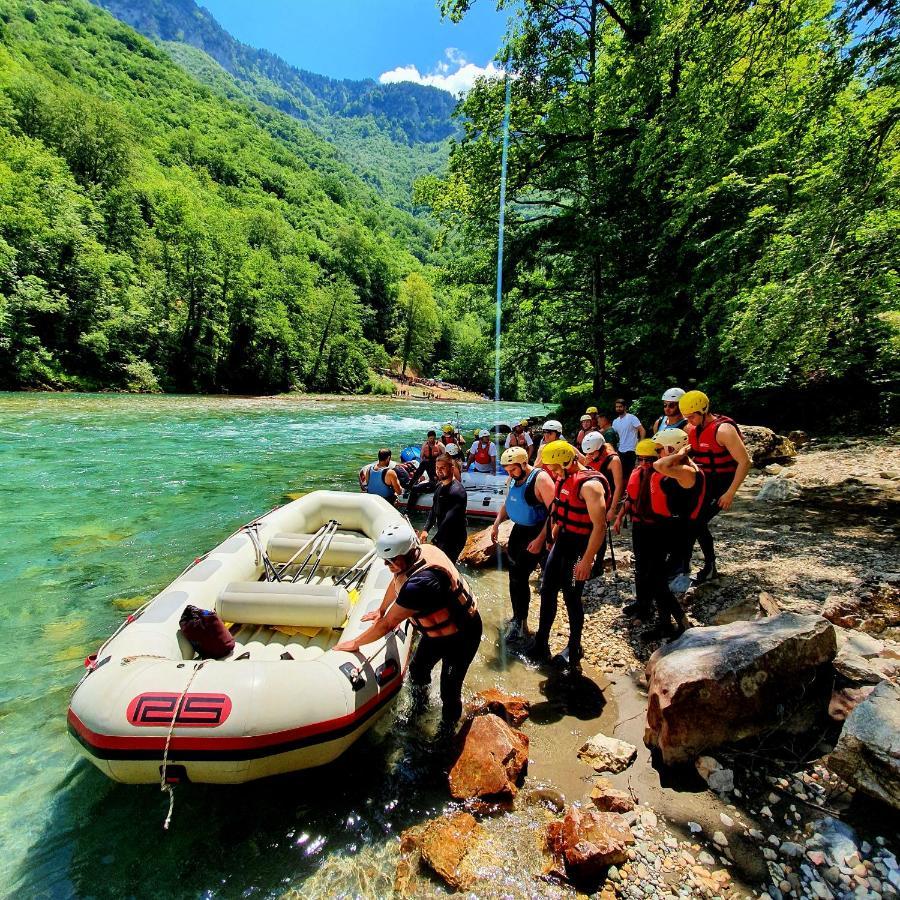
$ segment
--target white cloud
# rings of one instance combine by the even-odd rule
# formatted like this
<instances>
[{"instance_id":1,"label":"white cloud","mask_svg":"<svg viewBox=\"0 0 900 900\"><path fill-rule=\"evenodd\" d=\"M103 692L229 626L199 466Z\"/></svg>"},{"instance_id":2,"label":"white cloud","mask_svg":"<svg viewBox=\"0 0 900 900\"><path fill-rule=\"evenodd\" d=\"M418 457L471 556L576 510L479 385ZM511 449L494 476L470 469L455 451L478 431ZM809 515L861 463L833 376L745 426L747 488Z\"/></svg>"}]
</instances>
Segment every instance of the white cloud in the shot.
<instances>
[{"instance_id":1,"label":"white cloud","mask_svg":"<svg viewBox=\"0 0 900 900\"><path fill-rule=\"evenodd\" d=\"M410 82L437 87L455 94L468 92L478 77L498 78L503 76L504 72L491 61L486 66L481 67L467 61L463 53L456 48L450 47L445 50L445 59L438 61L431 72L422 74L415 65L399 66L392 70L382 73L379 77L379 82L383 84L402 82Z\"/></svg>"}]
</instances>

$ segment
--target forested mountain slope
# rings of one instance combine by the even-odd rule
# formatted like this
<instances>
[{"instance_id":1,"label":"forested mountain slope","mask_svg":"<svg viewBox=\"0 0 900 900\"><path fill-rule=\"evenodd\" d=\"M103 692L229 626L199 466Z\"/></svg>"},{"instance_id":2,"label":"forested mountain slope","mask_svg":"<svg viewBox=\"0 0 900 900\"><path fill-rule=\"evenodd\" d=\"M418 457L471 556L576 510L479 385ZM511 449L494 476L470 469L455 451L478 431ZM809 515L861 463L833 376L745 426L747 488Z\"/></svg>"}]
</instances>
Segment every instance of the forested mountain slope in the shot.
<instances>
[{"instance_id":1,"label":"forested mountain slope","mask_svg":"<svg viewBox=\"0 0 900 900\"><path fill-rule=\"evenodd\" d=\"M430 241L425 224L392 207L351 173L332 147L290 116L258 103L232 99L192 78L150 41L85 0L64 3L8 0L0 11L0 387L70 387L262 392L301 386L315 390L360 390L369 384L369 364L383 364L403 334L396 308L408 275L425 284Z\"/></svg>"},{"instance_id":2,"label":"forested mountain slope","mask_svg":"<svg viewBox=\"0 0 900 900\"><path fill-rule=\"evenodd\" d=\"M336 143L356 173L401 208L412 208L412 185L415 178L442 170L447 160L447 140L456 130L451 118L457 100L447 92L433 87L408 83L380 85L373 80L338 80L295 68L273 53L243 44L230 35L207 10L191 0L94 0L99 5L146 36L158 40L177 61L203 80L213 77L207 64L197 54L183 51L188 47L200 50L235 78L253 98L308 122L311 128Z\"/></svg>"}]
</instances>

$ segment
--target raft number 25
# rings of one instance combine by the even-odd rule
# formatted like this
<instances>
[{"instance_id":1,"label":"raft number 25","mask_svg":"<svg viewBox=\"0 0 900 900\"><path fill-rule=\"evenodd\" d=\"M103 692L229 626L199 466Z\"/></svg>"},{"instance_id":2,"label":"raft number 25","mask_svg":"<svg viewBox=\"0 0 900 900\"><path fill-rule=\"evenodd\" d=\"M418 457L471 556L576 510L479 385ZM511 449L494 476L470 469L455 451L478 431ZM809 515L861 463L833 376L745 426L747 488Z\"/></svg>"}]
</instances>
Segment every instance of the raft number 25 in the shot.
<instances>
[{"instance_id":1,"label":"raft number 25","mask_svg":"<svg viewBox=\"0 0 900 900\"><path fill-rule=\"evenodd\" d=\"M169 726L174 721L176 725L184 727L215 727L224 723L232 709L232 703L229 696L224 694L194 693L185 694L179 705L180 693L144 693L135 697L130 703L126 712L129 723L139 727L148 727Z\"/></svg>"}]
</instances>

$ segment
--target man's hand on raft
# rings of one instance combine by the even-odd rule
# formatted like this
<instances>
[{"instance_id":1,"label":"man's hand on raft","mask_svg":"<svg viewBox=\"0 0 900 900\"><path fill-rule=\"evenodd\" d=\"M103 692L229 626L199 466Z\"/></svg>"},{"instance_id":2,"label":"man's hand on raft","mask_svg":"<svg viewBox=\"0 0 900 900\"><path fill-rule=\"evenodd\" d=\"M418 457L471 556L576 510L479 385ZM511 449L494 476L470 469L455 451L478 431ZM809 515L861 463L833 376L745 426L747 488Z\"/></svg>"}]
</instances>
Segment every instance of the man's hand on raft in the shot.
<instances>
[{"instance_id":1,"label":"man's hand on raft","mask_svg":"<svg viewBox=\"0 0 900 900\"><path fill-rule=\"evenodd\" d=\"M332 648L336 651L340 651L354 653L358 651L361 646L357 640L352 639L348 639L340 642Z\"/></svg>"}]
</instances>

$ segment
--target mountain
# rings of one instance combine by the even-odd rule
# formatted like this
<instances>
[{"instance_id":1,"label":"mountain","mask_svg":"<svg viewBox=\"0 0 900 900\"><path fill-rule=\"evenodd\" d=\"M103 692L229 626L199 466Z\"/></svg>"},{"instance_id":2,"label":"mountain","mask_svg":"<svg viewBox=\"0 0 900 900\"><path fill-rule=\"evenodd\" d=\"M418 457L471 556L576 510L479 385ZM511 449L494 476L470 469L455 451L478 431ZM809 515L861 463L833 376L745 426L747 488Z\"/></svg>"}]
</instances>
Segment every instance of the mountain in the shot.
<instances>
[{"instance_id":1,"label":"mountain","mask_svg":"<svg viewBox=\"0 0 900 900\"><path fill-rule=\"evenodd\" d=\"M370 366L384 367L396 345L398 299L406 278L430 273L432 235L426 222L396 208L352 172L337 149L296 119L249 96L238 81L209 56L183 44L179 48L209 70L202 84L153 42L85 0L5 0L0 9L0 388L41 387L262 393L291 388L346 391L367 389Z\"/></svg>"},{"instance_id":2,"label":"mountain","mask_svg":"<svg viewBox=\"0 0 900 900\"><path fill-rule=\"evenodd\" d=\"M443 170L447 157L447 139L457 131L451 117L457 102L451 94L437 88L409 83L380 85L373 80L338 80L293 67L275 54L243 44L226 31L207 10L191 0L93 0L121 20L162 45L176 61L208 84L215 76L203 58L185 48L198 50L232 76L250 96L305 122L340 148L353 170L396 205L411 210L412 182L418 177Z\"/></svg>"}]
</instances>

